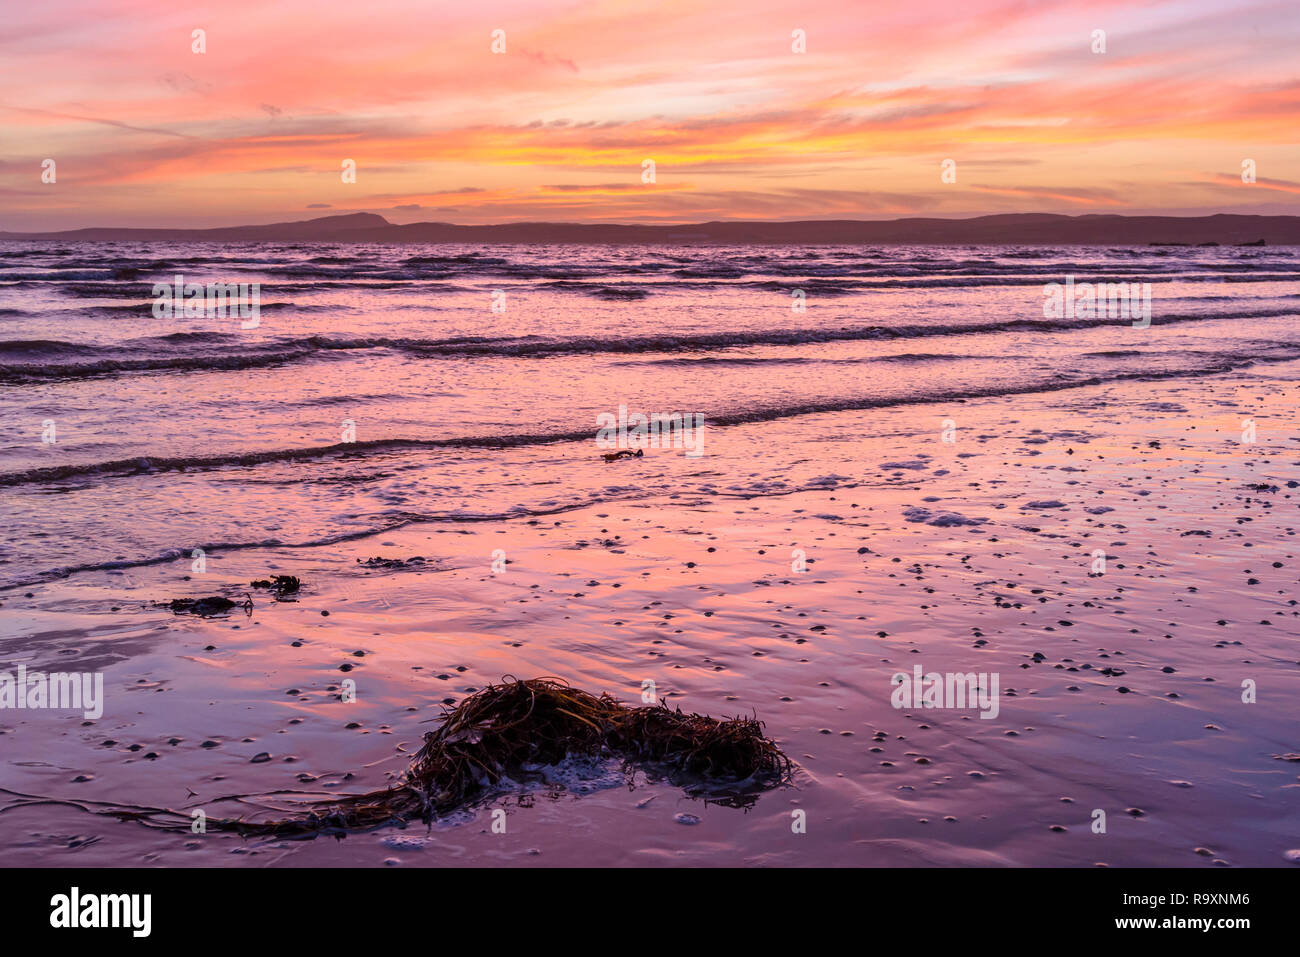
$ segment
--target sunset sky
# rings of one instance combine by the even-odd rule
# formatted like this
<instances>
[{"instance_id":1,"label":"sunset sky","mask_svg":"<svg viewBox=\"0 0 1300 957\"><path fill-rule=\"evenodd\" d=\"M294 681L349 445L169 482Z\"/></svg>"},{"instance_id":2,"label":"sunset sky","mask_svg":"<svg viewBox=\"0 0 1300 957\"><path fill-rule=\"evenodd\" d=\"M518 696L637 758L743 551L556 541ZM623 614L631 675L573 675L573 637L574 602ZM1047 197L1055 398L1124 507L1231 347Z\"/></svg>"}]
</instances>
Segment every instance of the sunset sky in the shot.
<instances>
[{"instance_id":1,"label":"sunset sky","mask_svg":"<svg viewBox=\"0 0 1300 957\"><path fill-rule=\"evenodd\" d=\"M335 212L376 211L394 222L482 223L527 220L627 222L959 216L996 212L1129 213L1300 212L1300 8L1295 1L1227 4L1214 0L1114 4L1102 2L766 0L539 0L454 3L406 0L176 3L157 0L9 3L0 25L0 230L32 230L114 225L209 226L301 219ZM956 183L939 180L944 159L956 161ZM1257 163L1257 183L1241 182L1244 159ZM192 53L192 31L206 30L206 53ZM344 159L357 162L356 183L341 182ZM56 183L40 181L46 158L56 160ZM505 30L506 53L492 53L492 31ZM1093 30L1105 30L1106 53L1092 53ZM641 182L645 159L656 161L656 183ZM806 54L791 51L795 29L806 33Z\"/></svg>"}]
</instances>

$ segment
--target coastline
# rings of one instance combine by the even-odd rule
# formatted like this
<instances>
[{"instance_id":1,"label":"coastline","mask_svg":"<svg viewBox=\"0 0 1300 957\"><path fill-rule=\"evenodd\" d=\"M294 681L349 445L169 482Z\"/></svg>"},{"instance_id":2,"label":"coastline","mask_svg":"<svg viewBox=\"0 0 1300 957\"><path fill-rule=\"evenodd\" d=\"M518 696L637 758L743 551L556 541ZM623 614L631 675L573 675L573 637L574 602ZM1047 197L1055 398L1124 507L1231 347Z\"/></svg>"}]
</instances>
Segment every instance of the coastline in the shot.
<instances>
[{"instance_id":1,"label":"coastline","mask_svg":"<svg viewBox=\"0 0 1300 957\"><path fill-rule=\"evenodd\" d=\"M558 675L585 689L635 700L647 678L671 704L716 715L754 712L800 768L794 787L764 795L750 812L704 805L666 784L641 781L630 791L606 769L567 769L555 794L500 798L510 824L495 835L483 810L437 825L302 842L255 842L218 834L184 840L60 807L6 812L5 848L13 865L361 864L711 864L1284 866L1300 794L1290 702L1299 690L1294 538L1300 432L1290 400L1300 371L1295 363L1185 381L1126 383L930 406L843 411L714 431L702 461L667 452L607 466L612 480L653 489L655 470L707 469L710 456L743 456L769 444L824 484L783 493L649 496L508 521L416 525L324 548L214 553L200 582L186 562L83 575L2 595L14 658L33 670L103 670L108 698L103 718L87 726L80 715L1 711L8 787L36 794L177 806L229 794L311 786L335 793L375 788L403 769L438 707L503 676ZM890 676L920 663L927 672L995 671L1001 675L1001 713L892 708ZM174 614L150 603L233 590L269 574L299 575L305 590L291 603L256 596L254 611L209 619ZM425 558L422 566L366 572L358 558ZM357 702L345 704L330 689L345 675L357 681ZM1241 445L1239 422L1246 413L1259 423L1258 445ZM546 454L595 457L589 442L546 449ZM808 834L790 833L790 810L807 810ZM1091 833L1092 810L1107 810L1108 833ZM956 420L957 442L942 442L939 421ZM1106 552L1105 574L1089 574L1095 547ZM1241 681L1256 682L1258 702L1241 702ZM510 558L504 575L490 570L496 548ZM793 550L805 552L808 571L791 571ZM191 702L181 710L157 706L170 696Z\"/></svg>"}]
</instances>

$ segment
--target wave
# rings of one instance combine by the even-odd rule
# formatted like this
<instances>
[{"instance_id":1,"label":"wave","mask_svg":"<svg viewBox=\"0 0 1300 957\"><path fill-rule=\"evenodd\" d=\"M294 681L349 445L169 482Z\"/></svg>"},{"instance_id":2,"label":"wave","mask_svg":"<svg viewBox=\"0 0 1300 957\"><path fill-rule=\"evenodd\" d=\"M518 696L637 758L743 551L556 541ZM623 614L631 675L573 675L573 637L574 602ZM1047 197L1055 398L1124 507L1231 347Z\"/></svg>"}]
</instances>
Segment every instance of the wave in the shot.
<instances>
[{"instance_id":1,"label":"wave","mask_svg":"<svg viewBox=\"0 0 1300 957\"><path fill-rule=\"evenodd\" d=\"M338 278L331 280L320 280L309 282L260 282L266 291L281 295L303 292L317 292L335 289L362 291L375 290L413 290L430 285L429 279L422 280L422 286L417 286L409 280L380 281L372 279L364 281ZM78 298L132 299L138 301L152 289L152 282L146 283L92 282L85 281L56 287L60 295ZM49 288L37 283L24 281L8 284L17 288ZM444 283L437 286L440 291L461 291L462 287ZM164 277L163 281L171 282L171 277ZM326 305L316 308L331 308Z\"/></svg>"},{"instance_id":2,"label":"wave","mask_svg":"<svg viewBox=\"0 0 1300 957\"><path fill-rule=\"evenodd\" d=\"M624 338L594 337L490 337L468 336L440 339L380 337L337 338L328 336L265 340L242 346L234 334L228 340L234 348L228 353L170 355L123 359L124 346L106 347L94 361L57 363L45 362L0 362L0 383L10 384L146 372L217 371L263 367L315 358L323 354L384 348L425 359L476 357L540 358L576 354L630 354L686 352L757 346L794 346L845 341L919 339L940 336L1017 332L1052 333L1104 326L1131 326L1131 319L1120 318L1068 319L1010 319L962 323L945 322L828 328L798 328L632 336ZM1151 327L1190 322L1296 316L1294 307L1269 308L1153 317ZM76 349L80 344L51 342L49 346ZM133 355L147 340L130 340ZM43 358L58 358L53 352Z\"/></svg>"},{"instance_id":3,"label":"wave","mask_svg":"<svg viewBox=\"0 0 1300 957\"><path fill-rule=\"evenodd\" d=\"M154 301L149 300L113 305L89 305L76 307L77 312L89 314L101 313L114 314L120 313L129 314L137 314L144 317L152 317ZM311 304L301 304L290 301L259 303L259 312L276 312L290 310L301 313L314 312L322 312L337 313L347 311L347 307L339 305ZM226 319L233 320L239 318L237 314L237 304L240 300L232 300L228 310L230 314Z\"/></svg>"},{"instance_id":4,"label":"wave","mask_svg":"<svg viewBox=\"0 0 1300 957\"><path fill-rule=\"evenodd\" d=\"M591 440L595 432L594 426L576 430L428 439L410 438L388 438L318 446L200 456L172 457L139 456L127 459L43 467L0 473L0 487L41 484L93 476L101 478L128 478L175 471L192 472L324 459L355 458L408 450L471 449L503 449ZM705 415L707 427L729 427L807 415L914 405L926 405L1053 392L1128 381L1151 381L1219 375L1262 364L1300 360L1300 343L1282 343L1275 354L1228 355L1197 369L1131 370L1015 385L996 385L901 396L850 397Z\"/></svg>"},{"instance_id":5,"label":"wave","mask_svg":"<svg viewBox=\"0 0 1300 957\"><path fill-rule=\"evenodd\" d=\"M1007 358L1007 356L985 356L951 353L900 353L895 355L842 358L824 358L812 356L699 356L623 361L614 364L621 366L671 366L688 368L703 366L760 366L860 364L876 363L985 360Z\"/></svg>"},{"instance_id":6,"label":"wave","mask_svg":"<svg viewBox=\"0 0 1300 957\"><path fill-rule=\"evenodd\" d=\"M0 591L46 583L86 572L121 570L154 566L182 560L189 562L193 549L198 549L207 554L265 548L298 549L325 547L392 532L411 525L446 523L456 524L501 522L528 517L542 517L560 514L601 504L600 500L583 500L546 508L513 507L505 511L493 513L472 513L461 510L442 514L403 513L393 516L389 522L325 537L297 542L286 542L276 538L239 542L211 542L166 550L156 555L135 559L121 559L62 566L0 583ZM635 496L625 494L622 498L647 497L653 492L645 492Z\"/></svg>"},{"instance_id":7,"label":"wave","mask_svg":"<svg viewBox=\"0 0 1300 957\"><path fill-rule=\"evenodd\" d=\"M258 274L264 283L302 279L330 285L365 285L379 280L411 285L448 278L552 282L583 295L627 277L703 286L840 280L849 288L942 288L988 285L1039 284L1072 274L1093 281L1195 281L1300 282L1293 250L1277 247L1242 249L1219 247L1212 249L1117 248L1105 251L1068 247L1000 245L916 246L912 245L801 247L710 246L706 253L669 245L639 247L636 254L612 253L608 246L576 246L586 254L557 263L554 251L520 244L494 247L489 254L464 244L377 245L317 244L178 244L164 255L150 244L127 243L98 246L11 248L0 266L0 283L36 285L75 295L99 294L111 296L153 280L170 281L174 272Z\"/></svg>"},{"instance_id":8,"label":"wave","mask_svg":"<svg viewBox=\"0 0 1300 957\"><path fill-rule=\"evenodd\" d=\"M101 348L88 344L55 340L1 340L0 345L0 356L15 356L48 359L63 356L96 354Z\"/></svg>"},{"instance_id":9,"label":"wave","mask_svg":"<svg viewBox=\"0 0 1300 957\"><path fill-rule=\"evenodd\" d=\"M63 380L78 380L109 376L155 372L204 372L242 370L271 367L319 356L320 350L309 347L278 348L273 351L220 355L156 357L138 359L106 358L89 361L52 364L48 362L0 363L0 384L14 385Z\"/></svg>"},{"instance_id":10,"label":"wave","mask_svg":"<svg viewBox=\"0 0 1300 957\"><path fill-rule=\"evenodd\" d=\"M846 271L839 267L793 270L682 270L677 274L639 267L614 270L576 270L572 268L518 268L493 272L401 267L367 271L302 264L297 266L237 267L229 271L250 275L225 277L230 281L255 281L275 291L388 288L417 290L432 282L449 289L448 280L495 281L527 283L530 287L592 295L613 287L619 279L637 277L636 288L647 292L654 288L817 290L833 295L896 289L932 289L1040 286L1073 275L1080 281L1113 283L1143 281L1158 285L1173 283L1300 283L1300 273L1234 269L1199 271L1126 269L1122 275L1096 271L1081 265L1061 264L1058 269L1010 270L993 269L950 271L889 264L870 271ZM84 272L70 275L0 273L0 279L11 288L42 288L77 297L139 298L156 282L172 282L170 274L106 275Z\"/></svg>"},{"instance_id":11,"label":"wave","mask_svg":"<svg viewBox=\"0 0 1300 957\"><path fill-rule=\"evenodd\" d=\"M651 293L648 283L639 283L635 285L599 285L582 282L559 281L538 284L538 288L546 288L569 292L578 292L599 299L609 301L635 301L647 298Z\"/></svg>"}]
</instances>

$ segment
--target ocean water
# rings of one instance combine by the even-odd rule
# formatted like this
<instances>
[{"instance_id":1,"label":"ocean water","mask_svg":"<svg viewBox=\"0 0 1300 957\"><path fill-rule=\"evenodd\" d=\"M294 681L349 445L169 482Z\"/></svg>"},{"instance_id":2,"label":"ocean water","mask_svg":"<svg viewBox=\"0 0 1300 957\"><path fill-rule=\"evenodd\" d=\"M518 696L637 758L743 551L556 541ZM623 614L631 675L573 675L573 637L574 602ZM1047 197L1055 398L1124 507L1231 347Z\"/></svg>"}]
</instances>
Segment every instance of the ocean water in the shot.
<instances>
[{"instance_id":1,"label":"ocean water","mask_svg":"<svg viewBox=\"0 0 1300 957\"><path fill-rule=\"evenodd\" d=\"M758 864L1291 866L1300 801L1296 733L1300 468L1300 262L1296 248L809 247L501 247L6 244L0 280L0 670L102 674L104 711L3 709L0 850L18 864ZM506 676L552 676L635 703L650 682L660 699L698 713L756 715L798 768L794 780L744 808L717 806L641 769L634 780L582 762L539 771L543 787L492 799L511 819L506 835L488 829L483 807L343 841L272 842L163 833L59 803L14 807L21 794L233 812L225 796L313 786L333 795L383 787L395 780L445 707ZM693 446L607 464L597 441L598 416L699 414ZM185 280L260 283L260 319L154 316L153 285ZM1045 289L1073 280L1151 284L1151 320L1044 316ZM894 677L915 669L999 677L998 713L895 703ZM250 606L212 617L172 613L169 599L253 593ZM302 591L281 602L248 584L271 573L300 575ZM357 700L339 700L342 675L356 679ZM807 834L793 836L791 812L806 813Z\"/></svg>"},{"instance_id":2,"label":"ocean water","mask_svg":"<svg viewBox=\"0 0 1300 957\"><path fill-rule=\"evenodd\" d=\"M801 469L773 451L818 413L1044 392L1113 381L1190 379L1299 358L1300 251L1293 248L811 247L656 247L9 243L0 266L0 470L6 532L0 551L0 581L11 586L54 580L83 569L120 568L257 545L325 543L412 524L516 518L653 494L782 494L822 478L814 464ZM596 417L622 406L633 412L702 414L708 438L745 423L767 423L769 440L751 456L709 457L671 477L679 487L640 488L596 467ZM180 274L189 282L259 282L260 322L246 329L238 318L155 318L152 287ZM1074 281L1151 283L1151 320L1144 330L1125 318L1044 318L1044 285Z\"/></svg>"}]
</instances>

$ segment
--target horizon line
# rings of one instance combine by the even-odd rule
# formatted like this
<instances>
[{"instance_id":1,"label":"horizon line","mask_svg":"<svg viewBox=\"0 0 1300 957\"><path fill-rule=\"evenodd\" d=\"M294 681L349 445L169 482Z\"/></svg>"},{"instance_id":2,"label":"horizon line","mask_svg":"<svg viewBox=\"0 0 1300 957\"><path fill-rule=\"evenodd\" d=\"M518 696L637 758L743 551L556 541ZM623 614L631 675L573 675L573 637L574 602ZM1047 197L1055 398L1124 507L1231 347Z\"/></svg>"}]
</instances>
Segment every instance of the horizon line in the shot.
<instances>
[{"instance_id":1,"label":"horizon line","mask_svg":"<svg viewBox=\"0 0 1300 957\"><path fill-rule=\"evenodd\" d=\"M1263 220L1300 220L1300 213L1261 213L1221 212L1196 214L1092 212L1075 214L1051 212L993 212L962 215L912 215L887 218L721 219L675 222L613 220L605 221L519 219L488 223L459 223L446 220L420 220L402 223L387 218L384 214L370 209L328 213L301 219L274 219L263 222L254 221L224 226L144 226L96 225L46 230L0 228L0 236L66 234L95 231L136 232L226 232L235 230L319 224L366 218L377 228L409 229L419 227L437 227L471 230L489 230L509 227L546 226L582 229L614 228L665 230L715 226L746 227L850 224L876 226L917 222L970 223L982 220L1020 221L1043 220L1174 220L1189 221L1228 218Z\"/></svg>"}]
</instances>

